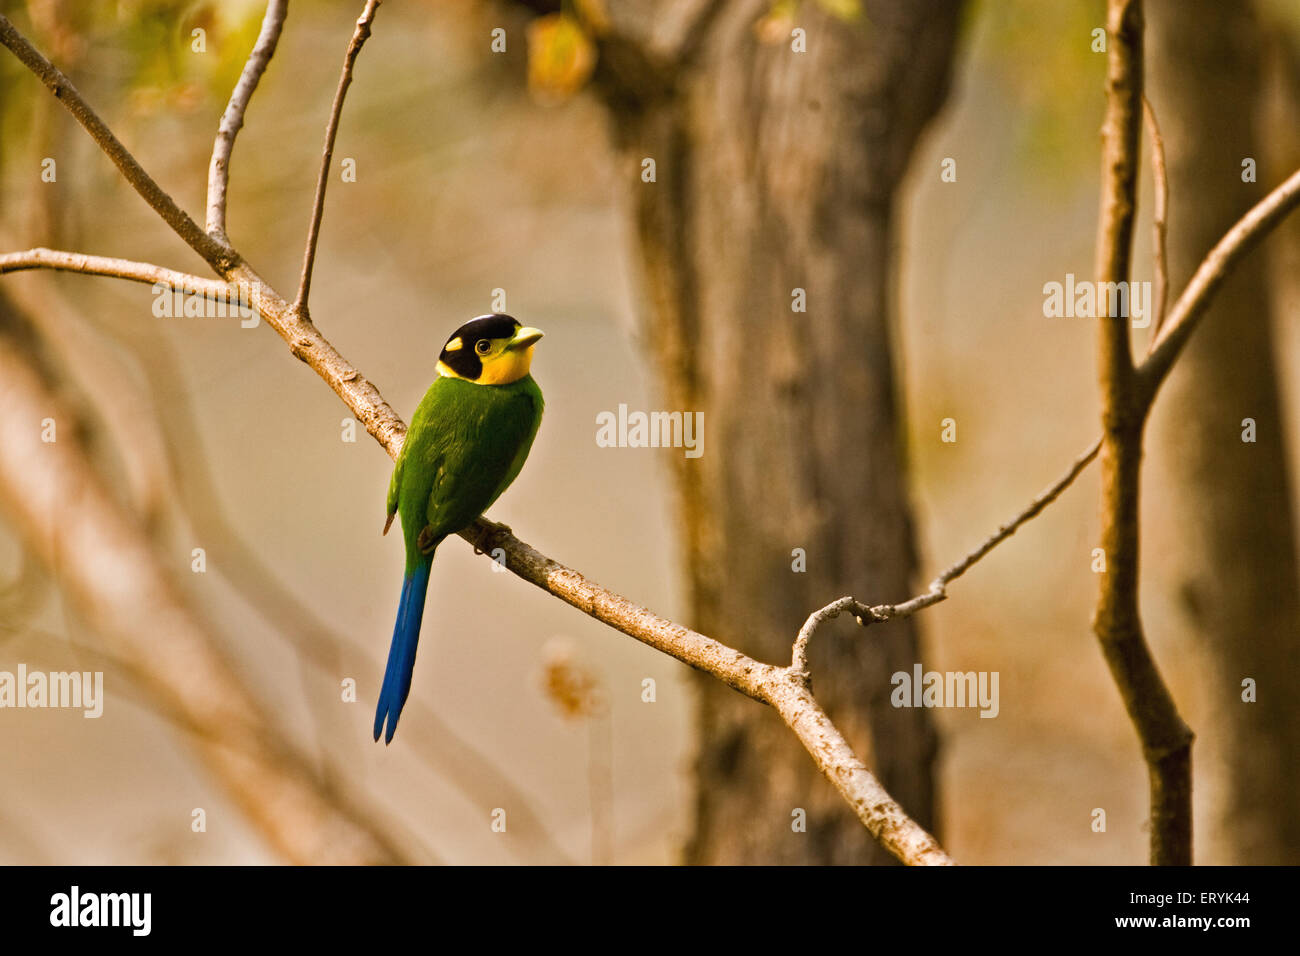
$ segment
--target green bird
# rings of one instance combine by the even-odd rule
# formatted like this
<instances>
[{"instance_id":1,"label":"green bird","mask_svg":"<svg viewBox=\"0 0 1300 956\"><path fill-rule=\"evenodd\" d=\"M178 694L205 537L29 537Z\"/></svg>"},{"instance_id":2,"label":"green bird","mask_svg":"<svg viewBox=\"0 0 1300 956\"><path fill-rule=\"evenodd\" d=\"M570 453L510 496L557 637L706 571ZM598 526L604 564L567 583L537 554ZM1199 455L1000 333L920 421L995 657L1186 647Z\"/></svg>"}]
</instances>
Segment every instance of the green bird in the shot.
<instances>
[{"instance_id":1,"label":"green bird","mask_svg":"<svg viewBox=\"0 0 1300 956\"><path fill-rule=\"evenodd\" d=\"M543 413L543 395L530 373L533 348L543 333L501 313L475 317L454 332L443 347L437 365L438 374L416 410L392 475L387 500L386 534L396 514L400 514L406 555L403 587L374 725L374 738L377 742L387 722L385 741L390 743L409 692L431 567L436 547L447 537L465 528L491 506L519 474L533 444Z\"/></svg>"}]
</instances>

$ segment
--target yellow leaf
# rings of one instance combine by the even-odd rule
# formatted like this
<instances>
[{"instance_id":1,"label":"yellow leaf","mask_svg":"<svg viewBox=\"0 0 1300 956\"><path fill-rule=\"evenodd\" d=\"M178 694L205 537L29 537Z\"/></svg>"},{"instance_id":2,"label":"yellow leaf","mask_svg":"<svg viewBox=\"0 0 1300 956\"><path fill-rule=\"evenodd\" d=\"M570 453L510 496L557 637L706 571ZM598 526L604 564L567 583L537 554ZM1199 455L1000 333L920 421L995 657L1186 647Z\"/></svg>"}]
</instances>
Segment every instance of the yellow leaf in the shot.
<instances>
[{"instance_id":1,"label":"yellow leaf","mask_svg":"<svg viewBox=\"0 0 1300 956\"><path fill-rule=\"evenodd\" d=\"M530 91L541 101L551 103L563 102L579 91L589 78L596 63L596 48L592 41L573 19L562 14L549 14L533 20L528 29L528 80Z\"/></svg>"}]
</instances>

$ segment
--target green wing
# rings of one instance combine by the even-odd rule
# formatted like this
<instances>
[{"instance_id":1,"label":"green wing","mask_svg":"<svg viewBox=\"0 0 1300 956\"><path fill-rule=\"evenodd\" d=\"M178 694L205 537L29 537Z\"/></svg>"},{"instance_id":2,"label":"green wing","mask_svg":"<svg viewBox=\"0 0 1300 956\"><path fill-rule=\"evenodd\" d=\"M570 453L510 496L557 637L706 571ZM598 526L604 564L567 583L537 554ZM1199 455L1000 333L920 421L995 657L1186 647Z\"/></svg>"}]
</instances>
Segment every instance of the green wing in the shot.
<instances>
[{"instance_id":1,"label":"green wing","mask_svg":"<svg viewBox=\"0 0 1300 956\"><path fill-rule=\"evenodd\" d=\"M387 519L385 524L384 533L386 533L394 515L398 511L399 496L405 453L405 442L403 448L398 457L393 470L387 495L386 512Z\"/></svg>"},{"instance_id":2,"label":"green wing","mask_svg":"<svg viewBox=\"0 0 1300 956\"><path fill-rule=\"evenodd\" d=\"M530 377L508 386L483 386L444 376L433 383L416 413L393 478L410 562L419 551L417 537L427 525L433 544L469 525L505 490L521 470L539 426L542 408L540 391ZM395 504L390 488L390 508Z\"/></svg>"}]
</instances>

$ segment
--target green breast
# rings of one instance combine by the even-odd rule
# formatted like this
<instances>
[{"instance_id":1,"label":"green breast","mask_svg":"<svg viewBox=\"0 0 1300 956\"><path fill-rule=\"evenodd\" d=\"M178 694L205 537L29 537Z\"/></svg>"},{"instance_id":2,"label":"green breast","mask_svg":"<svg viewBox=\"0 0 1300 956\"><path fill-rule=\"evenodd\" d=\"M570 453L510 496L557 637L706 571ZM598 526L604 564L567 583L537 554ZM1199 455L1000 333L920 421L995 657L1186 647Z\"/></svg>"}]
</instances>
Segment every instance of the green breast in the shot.
<instances>
[{"instance_id":1,"label":"green breast","mask_svg":"<svg viewBox=\"0 0 1300 956\"><path fill-rule=\"evenodd\" d=\"M433 382L414 414L395 472L389 500L395 491L406 543L408 568L420 558L415 539L427 524L437 540L461 530L486 510L514 480L525 462L543 414L542 393L531 376L503 386L480 385L443 375Z\"/></svg>"}]
</instances>

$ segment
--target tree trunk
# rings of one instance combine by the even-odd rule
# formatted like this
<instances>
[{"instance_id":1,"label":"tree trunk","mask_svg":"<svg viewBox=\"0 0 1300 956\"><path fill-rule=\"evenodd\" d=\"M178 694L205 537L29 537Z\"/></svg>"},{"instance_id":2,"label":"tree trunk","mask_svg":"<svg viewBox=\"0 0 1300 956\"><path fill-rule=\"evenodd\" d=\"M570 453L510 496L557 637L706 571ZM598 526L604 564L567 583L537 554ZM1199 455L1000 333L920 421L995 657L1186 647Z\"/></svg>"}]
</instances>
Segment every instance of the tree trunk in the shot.
<instances>
[{"instance_id":1,"label":"tree trunk","mask_svg":"<svg viewBox=\"0 0 1300 956\"><path fill-rule=\"evenodd\" d=\"M946 98L960 5L950 0L881 0L852 21L833 18L816 3L802 3L793 21L771 27L774 41L761 41L756 25L773 6L768 0L731 0L718 3L608 3L612 27L602 39L597 84L608 102L622 155L650 309L643 328L667 409L704 412L703 456L675 456L694 627L763 660L788 662L794 637L808 613L847 593L872 603L901 600L913 590L914 548L906 491L888 306L892 275L894 193L918 135ZM775 716L712 680L699 680L696 824L686 857L692 863L862 863L888 860ZM818 637L810 663L816 692L857 751L914 819L934 828L936 735L925 711L890 707L890 675L920 661L916 626L909 620L863 632L848 621ZM806 31L806 52L795 52L795 27ZM654 159L654 182L643 182L644 159Z\"/></svg>"},{"instance_id":2,"label":"tree trunk","mask_svg":"<svg viewBox=\"0 0 1300 956\"><path fill-rule=\"evenodd\" d=\"M1210 723L1197 728L1203 756L1217 770L1206 861L1234 864L1295 863L1300 857L1300 819L1293 810L1300 779L1300 711L1292 698L1300 622L1292 501L1279 397L1264 256L1255 253L1242 264L1220 292L1157 401L1153 447L1164 480L1154 486L1176 520L1175 547L1157 554L1175 583L1174 604L1181 629L1210 655ZM1170 184L1169 249L1171 290L1180 290L1206 252L1238 218L1269 191L1272 177L1261 167L1256 183L1242 182L1243 159L1263 160L1253 119L1261 97L1261 31L1250 4L1200 0L1151 0L1149 5L1151 97L1165 138ZM1257 702L1244 703L1242 682L1248 677L1257 683ZM1255 442L1243 441L1244 419L1254 420Z\"/></svg>"}]
</instances>

